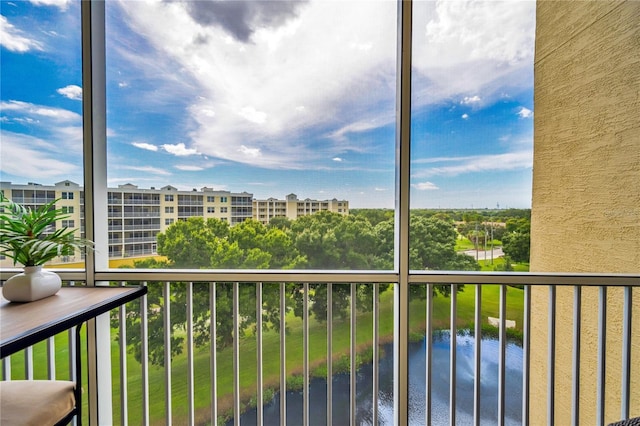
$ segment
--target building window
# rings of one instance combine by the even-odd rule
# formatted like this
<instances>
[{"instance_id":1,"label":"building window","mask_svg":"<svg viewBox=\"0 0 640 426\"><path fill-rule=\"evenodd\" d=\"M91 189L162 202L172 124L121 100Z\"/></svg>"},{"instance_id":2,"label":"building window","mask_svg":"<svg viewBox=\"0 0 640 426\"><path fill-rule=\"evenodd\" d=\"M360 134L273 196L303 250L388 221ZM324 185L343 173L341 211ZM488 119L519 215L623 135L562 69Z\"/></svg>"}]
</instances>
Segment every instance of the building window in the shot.
<instances>
[{"instance_id":1,"label":"building window","mask_svg":"<svg viewBox=\"0 0 640 426\"><path fill-rule=\"evenodd\" d=\"M227 203L227 197L220 197L220 202L223 203Z\"/></svg>"},{"instance_id":2,"label":"building window","mask_svg":"<svg viewBox=\"0 0 640 426\"><path fill-rule=\"evenodd\" d=\"M73 228L75 227L75 223L74 220L62 220L61 223L63 228L65 227L69 228Z\"/></svg>"},{"instance_id":3,"label":"building window","mask_svg":"<svg viewBox=\"0 0 640 426\"><path fill-rule=\"evenodd\" d=\"M226 207L221 207L220 209L220 213L226 213L228 212L228 208Z\"/></svg>"},{"instance_id":4,"label":"building window","mask_svg":"<svg viewBox=\"0 0 640 426\"><path fill-rule=\"evenodd\" d=\"M207 196L207 202L211 203L215 202L215 196Z\"/></svg>"},{"instance_id":5,"label":"building window","mask_svg":"<svg viewBox=\"0 0 640 426\"><path fill-rule=\"evenodd\" d=\"M71 200L74 199L74 193L72 192L62 192L62 199L67 199Z\"/></svg>"},{"instance_id":6,"label":"building window","mask_svg":"<svg viewBox=\"0 0 640 426\"><path fill-rule=\"evenodd\" d=\"M168 194L164 196L165 202L173 202L174 200L174 198L172 194Z\"/></svg>"},{"instance_id":7,"label":"building window","mask_svg":"<svg viewBox=\"0 0 640 426\"><path fill-rule=\"evenodd\" d=\"M174 221L174 219L168 218L169 219L165 219L165 225L167 225L167 226L172 224Z\"/></svg>"},{"instance_id":8,"label":"building window","mask_svg":"<svg viewBox=\"0 0 640 426\"><path fill-rule=\"evenodd\" d=\"M165 207L165 213L174 213L174 207L172 206L169 206Z\"/></svg>"},{"instance_id":9,"label":"building window","mask_svg":"<svg viewBox=\"0 0 640 426\"><path fill-rule=\"evenodd\" d=\"M73 214L74 212L74 207L72 206L64 206L61 208L64 214Z\"/></svg>"},{"instance_id":10,"label":"building window","mask_svg":"<svg viewBox=\"0 0 640 426\"><path fill-rule=\"evenodd\" d=\"M207 207L207 213L215 213L215 207Z\"/></svg>"}]
</instances>

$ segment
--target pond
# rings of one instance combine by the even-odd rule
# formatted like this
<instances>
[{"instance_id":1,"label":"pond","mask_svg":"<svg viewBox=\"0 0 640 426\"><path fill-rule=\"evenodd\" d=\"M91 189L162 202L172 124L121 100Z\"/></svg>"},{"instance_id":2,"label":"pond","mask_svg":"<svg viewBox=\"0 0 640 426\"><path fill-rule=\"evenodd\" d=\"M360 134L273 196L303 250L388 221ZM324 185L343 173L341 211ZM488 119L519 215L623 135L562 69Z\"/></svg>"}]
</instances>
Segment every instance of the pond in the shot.
<instances>
[{"instance_id":1,"label":"pond","mask_svg":"<svg viewBox=\"0 0 640 426\"><path fill-rule=\"evenodd\" d=\"M442 332L433 335L432 376L432 425L449 425L449 332ZM457 351L457 384L456 425L473 424L474 337L466 335L458 335L456 339ZM483 423L497 424L497 402L499 346L497 340L486 338L481 342L481 419ZM425 340L409 344L409 376L410 424L425 425ZM506 424L521 425L522 391L522 348L510 342L506 348ZM379 368L378 418L381 425L393 425L393 354L391 345L384 345L385 356L380 359ZM372 364L367 364L358 369L356 386L357 406L356 420L358 425L372 425ZM349 374L338 374L333 377L333 425L349 424ZM326 379L311 379L309 397L310 425L326 425ZM302 424L302 392L288 391L287 396L287 424ZM264 425L280 425L279 397L277 393L273 400L264 406ZM256 408L241 415L241 424L256 424Z\"/></svg>"}]
</instances>

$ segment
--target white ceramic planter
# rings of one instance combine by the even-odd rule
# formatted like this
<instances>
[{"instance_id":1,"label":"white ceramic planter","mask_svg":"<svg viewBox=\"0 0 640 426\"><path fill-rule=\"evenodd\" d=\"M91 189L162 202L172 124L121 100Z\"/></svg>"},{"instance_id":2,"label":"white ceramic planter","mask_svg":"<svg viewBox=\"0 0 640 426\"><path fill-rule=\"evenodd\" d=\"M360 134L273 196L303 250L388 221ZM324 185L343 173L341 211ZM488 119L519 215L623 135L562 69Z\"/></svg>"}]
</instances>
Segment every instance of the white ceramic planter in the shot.
<instances>
[{"instance_id":1,"label":"white ceramic planter","mask_svg":"<svg viewBox=\"0 0 640 426\"><path fill-rule=\"evenodd\" d=\"M28 302L38 300L55 294L61 289L61 279L56 273L42 269L42 266L30 266L24 268L24 272L10 277L4 284L2 288L3 297L8 300L14 302Z\"/></svg>"}]
</instances>

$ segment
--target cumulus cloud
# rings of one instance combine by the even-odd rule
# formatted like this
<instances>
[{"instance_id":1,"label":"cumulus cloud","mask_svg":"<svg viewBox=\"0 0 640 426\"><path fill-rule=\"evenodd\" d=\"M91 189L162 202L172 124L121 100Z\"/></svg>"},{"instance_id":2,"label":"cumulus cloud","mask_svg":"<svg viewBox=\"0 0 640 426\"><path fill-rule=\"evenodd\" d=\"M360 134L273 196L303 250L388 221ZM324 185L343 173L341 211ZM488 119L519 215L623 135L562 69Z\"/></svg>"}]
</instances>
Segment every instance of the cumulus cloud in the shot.
<instances>
[{"instance_id":1,"label":"cumulus cloud","mask_svg":"<svg viewBox=\"0 0 640 426\"><path fill-rule=\"evenodd\" d=\"M184 143L180 143L176 144L164 144L160 147L167 152L176 156L185 156L198 155L198 150L191 148L187 148Z\"/></svg>"},{"instance_id":2,"label":"cumulus cloud","mask_svg":"<svg viewBox=\"0 0 640 426\"><path fill-rule=\"evenodd\" d=\"M525 107L521 107L517 114L522 118L529 118L533 116L533 111Z\"/></svg>"},{"instance_id":3,"label":"cumulus cloud","mask_svg":"<svg viewBox=\"0 0 640 426\"><path fill-rule=\"evenodd\" d=\"M9 22L5 16L0 15L0 45L11 51L22 53L32 50L42 50L42 45L39 41L26 37L22 31Z\"/></svg>"},{"instance_id":4,"label":"cumulus cloud","mask_svg":"<svg viewBox=\"0 0 640 426\"><path fill-rule=\"evenodd\" d=\"M135 147L146 150L153 151L158 151L158 146L144 142L134 142L131 144Z\"/></svg>"},{"instance_id":5,"label":"cumulus cloud","mask_svg":"<svg viewBox=\"0 0 640 426\"><path fill-rule=\"evenodd\" d=\"M414 7L414 54L416 106L470 93L477 93L466 100L474 102L475 95L485 103L497 98L510 86L520 88L524 85L530 86L535 33L535 1L474 1L470 0L452 1L439 0L432 2L415 2Z\"/></svg>"},{"instance_id":6,"label":"cumulus cloud","mask_svg":"<svg viewBox=\"0 0 640 426\"><path fill-rule=\"evenodd\" d=\"M464 114L460 117L465 120L467 120L469 117L469 115L465 113L466 114Z\"/></svg>"},{"instance_id":7,"label":"cumulus cloud","mask_svg":"<svg viewBox=\"0 0 640 426\"><path fill-rule=\"evenodd\" d=\"M395 119L396 56L396 5L392 2L371 2L364 10L360 2L268 2L264 1L168 2L135 2L122 0L109 6L119 8L128 27L144 41L144 49L131 50L132 36L113 41L115 58L130 75L143 75L163 90L145 92L144 104L152 108L181 103L183 116L188 118L188 146L202 155L269 168L302 169L326 159L326 152L366 151L372 148L358 139L362 133L392 125ZM440 1L414 3L416 32L414 43L415 108L447 100L475 107L491 104L491 100L506 92L505 87L531 85L526 73L532 62L535 4L531 2L507 2ZM327 143L326 150L318 150L319 141Z\"/></svg>"},{"instance_id":8,"label":"cumulus cloud","mask_svg":"<svg viewBox=\"0 0 640 426\"><path fill-rule=\"evenodd\" d=\"M342 158L338 157L334 157L332 160L335 162L343 162L344 160Z\"/></svg>"},{"instance_id":9,"label":"cumulus cloud","mask_svg":"<svg viewBox=\"0 0 640 426\"><path fill-rule=\"evenodd\" d=\"M417 183L410 185L413 187L417 189L422 191L427 190L436 190L440 189L433 183L428 181L425 182Z\"/></svg>"},{"instance_id":10,"label":"cumulus cloud","mask_svg":"<svg viewBox=\"0 0 640 426\"><path fill-rule=\"evenodd\" d=\"M395 103L395 5L390 2L375 2L367 10L367 20L362 19L362 5L354 2L313 2L295 5L290 2L232 2L223 6L213 2L137 2L124 1L117 3L133 31L144 37L151 47L135 55L128 55L126 41L122 41L118 59L144 73L151 63L168 103L169 94L179 92L187 104L185 114L192 122L189 145L203 155L270 168L306 168L326 155L316 149L317 140L331 135L346 140L353 134L393 123ZM225 8L248 8L243 18L249 30L222 27L222 18L210 10ZM354 31L354 22L360 23Z\"/></svg>"},{"instance_id":11,"label":"cumulus cloud","mask_svg":"<svg viewBox=\"0 0 640 426\"><path fill-rule=\"evenodd\" d=\"M68 85L68 86L58 89L57 92L62 95L70 99L75 100L82 100L82 88L76 85Z\"/></svg>"},{"instance_id":12,"label":"cumulus cloud","mask_svg":"<svg viewBox=\"0 0 640 426\"><path fill-rule=\"evenodd\" d=\"M194 21L203 26L213 25L221 28L235 39L242 42L248 42L254 33L263 28L277 28L290 19L295 18L305 2L301 1L289 1L267 2L259 0L255 1L233 1L224 0L208 2L187 2L187 10ZM200 35L200 43L207 39Z\"/></svg>"}]
</instances>

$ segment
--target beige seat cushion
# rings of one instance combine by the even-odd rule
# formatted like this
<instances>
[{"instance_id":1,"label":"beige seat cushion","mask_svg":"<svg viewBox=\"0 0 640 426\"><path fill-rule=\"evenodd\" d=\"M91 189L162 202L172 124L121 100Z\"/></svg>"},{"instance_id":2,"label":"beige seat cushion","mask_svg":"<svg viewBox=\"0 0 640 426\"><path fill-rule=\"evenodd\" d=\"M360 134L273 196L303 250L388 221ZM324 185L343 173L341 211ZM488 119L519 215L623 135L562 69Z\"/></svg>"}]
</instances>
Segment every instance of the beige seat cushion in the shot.
<instances>
[{"instance_id":1,"label":"beige seat cushion","mask_svg":"<svg viewBox=\"0 0 640 426\"><path fill-rule=\"evenodd\" d=\"M70 381L60 381L38 380L31 381L21 380L14 381L0 381L0 425L5 426L29 425L38 426L53 425L62 419L75 408L75 398L74 393L75 383Z\"/></svg>"}]
</instances>

